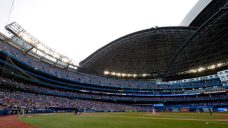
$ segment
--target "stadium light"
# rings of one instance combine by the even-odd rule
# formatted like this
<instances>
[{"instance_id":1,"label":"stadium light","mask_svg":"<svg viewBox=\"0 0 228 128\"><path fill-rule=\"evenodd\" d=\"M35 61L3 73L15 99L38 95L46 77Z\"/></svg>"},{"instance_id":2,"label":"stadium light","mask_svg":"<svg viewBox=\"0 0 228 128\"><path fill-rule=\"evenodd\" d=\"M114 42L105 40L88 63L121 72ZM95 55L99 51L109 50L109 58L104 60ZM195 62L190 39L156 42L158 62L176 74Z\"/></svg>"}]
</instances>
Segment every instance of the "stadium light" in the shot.
<instances>
[{"instance_id":1,"label":"stadium light","mask_svg":"<svg viewBox=\"0 0 228 128\"><path fill-rule=\"evenodd\" d=\"M141 75L144 77L148 76L150 75L145 73Z\"/></svg>"},{"instance_id":2,"label":"stadium light","mask_svg":"<svg viewBox=\"0 0 228 128\"><path fill-rule=\"evenodd\" d=\"M121 73L116 73L117 76L121 76Z\"/></svg>"},{"instance_id":3,"label":"stadium light","mask_svg":"<svg viewBox=\"0 0 228 128\"><path fill-rule=\"evenodd\" d=\"M217 67L221 67L223 64L222 63L218 63L217 66Z\"/></svg>"},{"instance_id":4,"label":"stadium light","mask_svg":"<svg viewBox=\"0 0 228 128\"><path fill-rule=\"evenodd\" d=\"M120 72L108 71L106 70L102 73L105 75L110 75L120 77L134 77L134 78L138 76L147 77L145 76L149 76L151 75L146 73L140 74L132 73L134 74L128 73L124 73Z\"/></svg>"},{"instance_id":5,"label":"stadium light","mask_svg":"<svg viewBox=\"0 0 228 128\"><path fill-rule=\"evenodd\" d=\"M122 76L125 77L127 75L124 73L122 73Z\"/></svg>"},{"instance_id":6,"label":"stadium light","mask_svg":"<svg viewBox=\"0 0 228 128\"><path fill-rule=\"evenodd\" d=\"M216 65L212 65L207 67L209 68L207 69L215 69L216 67Z\"/></svg>"},{"instance_id":7,"label":"stadium light","mask_svg":"<svg viewBox=\"0 0 228 128\"><path fill-rule=\"evenodd\" d=\"M221 63L214 64L207 66L197 68L188 70L186 71L180 72L176 74L184 74L193 73L197 73L202 72L208 70L212 70L223 66L227 66L228 64L228 62L219 62Z\"/></svg>"},{"instance_id":8,"label":"stadium light","mask_svg":"<svg viewBox=\"0 0 228 128\"><path fill-rule=\"evenodd\" d=\"M115 76L117 74L114 72L110 72L112 73L110 74Z\"/></svg>"},{"instance_id":9,"label":"stadium light","mask_svg":"<svg viewBox=\"0 0 228 128\"><path fill-rule=\"evenodd\" d=\"M108 71L104 71L105 76L106 75L110 74L110 72Z\"/></svg>"},{"instance_id":10,"label":"stadium light","mask_svg":"<svg viewBox=\"0 0 228 128\"><path fill-rule=\"evenodd\" d=\"M196 70L199 72L201 72L205 70L205 68L201 67Z\"/></svg>"}]
</instances>

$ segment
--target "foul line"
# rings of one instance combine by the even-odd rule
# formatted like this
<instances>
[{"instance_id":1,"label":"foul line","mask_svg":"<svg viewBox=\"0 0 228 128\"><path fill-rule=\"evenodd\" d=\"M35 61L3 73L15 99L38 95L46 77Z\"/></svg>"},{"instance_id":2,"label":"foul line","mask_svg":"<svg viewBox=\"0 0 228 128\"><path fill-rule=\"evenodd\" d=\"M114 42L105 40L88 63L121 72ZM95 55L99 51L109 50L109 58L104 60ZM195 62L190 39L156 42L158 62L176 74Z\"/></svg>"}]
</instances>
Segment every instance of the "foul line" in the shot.
<instances>
[{"instance_id":1,"label":"foul line","mask_svg":"<svg viewBox=\"0 0 228 128\"><path fill-rule=\"evenodd\" d=\"M123 118L127 118L138 119L142 118L140 119L149 119L164 120L175 120L184 121L182 120L187 121L205 121L206 125L207 123L210 124L208 123L221 124L228 124L228 122L226 123L225 121L217 120L215 120L219 122L213 122L213 120L209 120L195 119L182 119L168 118L161 118L147 117L137 117L123 116L98 116L101 117L110 117Z\"/></svg>"}]
</instances>

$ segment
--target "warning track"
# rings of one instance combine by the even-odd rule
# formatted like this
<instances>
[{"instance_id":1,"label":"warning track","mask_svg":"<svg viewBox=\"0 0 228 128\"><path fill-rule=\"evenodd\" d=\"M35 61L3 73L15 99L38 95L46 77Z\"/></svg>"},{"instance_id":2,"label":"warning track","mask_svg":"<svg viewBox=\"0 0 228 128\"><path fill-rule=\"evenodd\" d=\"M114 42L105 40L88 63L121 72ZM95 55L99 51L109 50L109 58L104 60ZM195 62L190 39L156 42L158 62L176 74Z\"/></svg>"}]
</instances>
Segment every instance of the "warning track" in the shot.
<instances>
[{"instance_id":1,"label":"warning track","mask_svg":"<svg viewBox=\"0 0 228 128\"><path fill-rule=\"evenodd\" d=\"M24 123L19 120L17 116L13 115L15 116L0 116L0 128L35 128L35 127L28 124Z\"/></svg>"}]
</instances>

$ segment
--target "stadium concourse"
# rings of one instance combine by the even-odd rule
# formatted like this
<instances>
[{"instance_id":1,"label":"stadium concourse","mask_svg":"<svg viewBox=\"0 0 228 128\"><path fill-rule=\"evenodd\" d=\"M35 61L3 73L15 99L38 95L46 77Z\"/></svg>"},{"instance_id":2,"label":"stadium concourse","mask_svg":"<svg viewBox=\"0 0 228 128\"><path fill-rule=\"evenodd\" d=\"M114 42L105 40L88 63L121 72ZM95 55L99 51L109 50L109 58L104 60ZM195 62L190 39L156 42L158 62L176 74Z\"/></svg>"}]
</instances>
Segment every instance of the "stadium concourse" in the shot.
<instances>
[{"instance_id":1,"label":"stadium concourse","mask_svg":"<svg viewBox=\"0 0 228 128\"><path fill-rule=\"evenodd\" d=\"M183 21L184 26L168 27L157 27L133 33L120 38L108 44L95 52L77 65L69 58L48 47L43 43L29 33L16 22L6 25L6 30L11 33L11 37L0 33L0 115L68 112L72 112L75 110L82 112L188 112L228 112L228 61L227 57L228 53L228 0L223 0L219 1L213 0L208 3L204 9L200 11L196 17ZM123 117L118 115L115 117ZM0 121L5 119L0 118Z\"/></svg>"}]
</instances>

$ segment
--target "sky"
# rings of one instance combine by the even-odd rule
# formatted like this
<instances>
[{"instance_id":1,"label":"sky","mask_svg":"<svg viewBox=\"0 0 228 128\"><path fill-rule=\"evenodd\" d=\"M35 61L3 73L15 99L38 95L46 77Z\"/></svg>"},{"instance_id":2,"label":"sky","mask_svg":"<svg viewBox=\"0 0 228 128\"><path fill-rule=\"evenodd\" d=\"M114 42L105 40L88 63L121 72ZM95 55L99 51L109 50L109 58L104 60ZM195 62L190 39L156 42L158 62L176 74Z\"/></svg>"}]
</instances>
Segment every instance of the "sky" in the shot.
<instances>
[{"instance_id":1,"label":"sky","mask_svg":"<svg viewBox=\"0 0 228 128\"><path fill-rule=\"evenodd\" d=\"M131 33L157 26L161 27L166 26L178 26L193 7L199 0L14 0L12 11L10 16L10 10L13 0L0 0L0 32L6 34L5 25L15 21L19 24L31 34L37 38L43 43L58 52L69 57L78 63L100 48L114 40Z\"/></svg>"}]
</instances>

